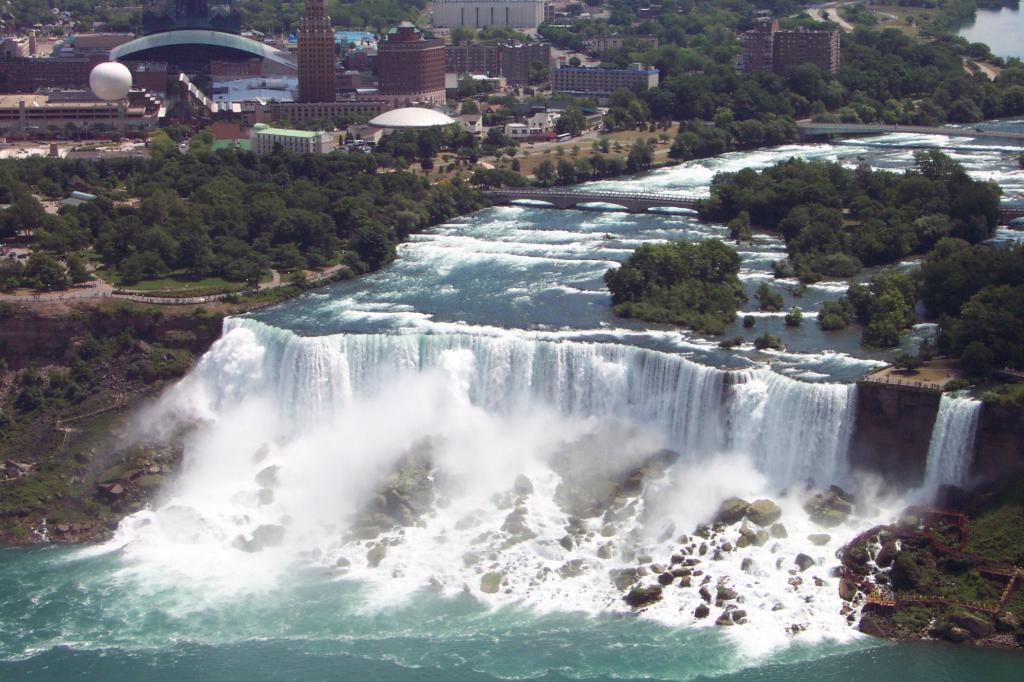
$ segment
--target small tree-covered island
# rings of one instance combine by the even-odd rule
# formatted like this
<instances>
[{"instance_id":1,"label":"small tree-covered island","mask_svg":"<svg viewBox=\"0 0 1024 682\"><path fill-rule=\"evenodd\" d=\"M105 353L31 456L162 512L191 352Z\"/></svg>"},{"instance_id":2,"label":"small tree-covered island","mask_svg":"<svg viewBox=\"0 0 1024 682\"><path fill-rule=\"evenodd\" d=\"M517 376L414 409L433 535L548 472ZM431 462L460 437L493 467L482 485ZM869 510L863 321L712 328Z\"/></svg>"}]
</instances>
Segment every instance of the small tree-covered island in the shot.
<instances>
[{"instance_id":1,"label":"small tree-covered island","mask_svg":"<svg viewBox=\"0 0 1024 682\"><path fill-rule=\"evenodd\" d=\"M1024 71L1017 1L924 0L799 4L785 0L554 0L100 1L12 0L0 17L0 579L0 679L262 679L629 680L1020 679L1024 626Z\"/></svg>"}]
</instances>

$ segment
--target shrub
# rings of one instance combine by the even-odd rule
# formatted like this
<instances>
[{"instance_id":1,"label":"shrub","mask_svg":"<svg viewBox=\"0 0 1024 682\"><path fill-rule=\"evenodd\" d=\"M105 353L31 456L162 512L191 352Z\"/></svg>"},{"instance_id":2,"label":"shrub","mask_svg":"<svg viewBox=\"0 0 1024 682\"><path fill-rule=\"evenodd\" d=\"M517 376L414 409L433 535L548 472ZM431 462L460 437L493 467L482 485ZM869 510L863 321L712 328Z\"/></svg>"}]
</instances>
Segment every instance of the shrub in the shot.
<instances>
[{"instance_id":1,"label":"shrub","mask_svg":"<svg viewBox=\"0 0 1024 682\"><path fill-rule=\"evenodd\" d=\"M754 345L756 349L761 350L769 349L784 350L784 345L781 339L766 332L754 340Z\"/></svg>"}]
</instances>

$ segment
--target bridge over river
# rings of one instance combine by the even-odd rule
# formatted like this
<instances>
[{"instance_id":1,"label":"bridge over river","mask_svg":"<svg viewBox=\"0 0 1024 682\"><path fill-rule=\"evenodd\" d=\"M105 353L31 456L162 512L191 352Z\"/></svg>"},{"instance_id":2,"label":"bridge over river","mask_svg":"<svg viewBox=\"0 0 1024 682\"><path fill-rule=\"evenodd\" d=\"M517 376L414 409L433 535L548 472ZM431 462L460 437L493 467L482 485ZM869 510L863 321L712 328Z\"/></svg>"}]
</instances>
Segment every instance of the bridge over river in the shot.
<instances>
[{"instance_id":1,"label":"bridge over river","mask_svg":"<svg viewBox=\"0 0 1024 682\"><path fill-rule=\"evenodd\" d=\"M988 127L983 123L970 127L955 128L951 127L836 123L798 122L797 126L801 139L807 140L817 138L836 136L865 135L874 135L896 133L939 135L973 138L1024 146L1024 127L1018 130L1010 130Z\"/></svg>"},{"instance_id":2,"label":"bridge over river","mask_svg":"<svg viewBox=\"0 0 1024 682\"><path fill-rule=\"evenodd\" d=\"M667 193L625 192L564 188L496 188L488 191L498 204L506 204L524 200L539 202L537 207L564 209L576 208L590 204L601 204L619 207L631 213L642 213L654 208L697 209L702 197ZM1024 204L1017 202L1001 206L1000 217L1000 224L1011 224L1015 226L1024 221Z\"/></svg>"}]
</instances>

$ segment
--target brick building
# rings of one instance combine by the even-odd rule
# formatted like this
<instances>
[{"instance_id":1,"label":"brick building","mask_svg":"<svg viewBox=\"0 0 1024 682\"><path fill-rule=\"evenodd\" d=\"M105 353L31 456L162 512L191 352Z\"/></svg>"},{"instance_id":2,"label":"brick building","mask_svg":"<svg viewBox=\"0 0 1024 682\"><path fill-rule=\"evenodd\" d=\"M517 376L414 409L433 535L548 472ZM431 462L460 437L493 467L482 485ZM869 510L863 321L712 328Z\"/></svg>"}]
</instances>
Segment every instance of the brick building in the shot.
<instances>
[{"instance_id":1,"label":"brick building","mask_svg":"<svg viewBox=\"0 0 1024 682\"><path fill-rule=\"evenodd\" d=\"M770 70L781 74L791 67L807 63L813 64L824 71L838 73L840 61L840 39L838 31L809 30L801 28L794 30L780 30L778 20L762 18L755 29L742 33L739 37L743 49L737 61L737 69L749 72L761 70Z\"/></svg>"},{"instance_id":2,"label":"brick building","mask_svg":"<svg viewBox=\"0 0 1024 682\"><path fill-rule=\"evenodd\" d=\"M336 99L335 62L335 38L330 18L326 13L324 0L306 0L304 15L300 22L298 40L298 71L299 85L298 101L303 102L330 102Z\"/></svg>"},{"instance_id":3,"label":"brick building","mask_svg":"<svg viewBox=\"0 0 1024 682\"><path fill-rule=\"evenodd\" d=\"M394 107L402 107L417 102L439 105L445 104L445 56L443 43L438 40L425 40L419 30L409 22L404 22L390 32L378 46L378 67L379 83L378 87L380 98L390 101Z\"/></svg>"},{"instance_id":4,"label":"brick building","mask_svg":"<svg viewBox=\"0 0 1024 682\"><path fill-rule=\"evenodd\" d=\"M473 43L465 43L445 47L445 69L447 73L464 74L480 74L490 76L503 76L509 85L515 86L529 84L530 65L534 62L540 62L547 67L550 62L551 49L549 43L524 43L510 42L505 44L495 45L484 45Z\"/></svg>"}]
</instances>

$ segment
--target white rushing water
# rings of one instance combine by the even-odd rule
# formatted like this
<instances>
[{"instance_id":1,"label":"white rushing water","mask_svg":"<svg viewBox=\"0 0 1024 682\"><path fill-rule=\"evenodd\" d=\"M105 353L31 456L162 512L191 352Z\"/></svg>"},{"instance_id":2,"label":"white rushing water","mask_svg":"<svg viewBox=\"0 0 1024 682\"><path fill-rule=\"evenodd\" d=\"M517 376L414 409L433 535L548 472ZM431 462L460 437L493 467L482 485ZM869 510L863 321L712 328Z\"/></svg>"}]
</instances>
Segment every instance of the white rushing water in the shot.
<instances>
[{"instance_id":1,"label":"white rushing water","mask_svg":"<svg viewBox=\"0 0 1024 682\"><path fill-rule=\"evenodd\" d=\"M843 538L870 520L856 518L819 546L808 547L806 535L821 531L800 507L813 490L844 480L855 385L799 382L764 369L728 371L700 365L675 355L619 344L545 340L526 333L494 330L492 334L346 334L307 338L249 319L228 319L223 336L192 372L139 420L147 432L197 420L202 424L190 437L181 476L160 504L125 520L112 544L126 557L125 574L156 591L185 580L208 599L273 588L298 562L333 568L341 559L347 576L377 587L370 601L382 607L427 586L453 596L467 590L485 601L519 603L543 610L628 611L608 570L637 565L638 555L665 562L679 547L677 538L711 519L720 501L731 495L778 500L790 535L715 558L713 575L744 594L751 621L774 625L774 637L746 628L755 645L770 648L786 640L793 627L817 623L808 636L853 637L843 617L831 568ZM434 503L421 517L376 539L360 539L353 519L378 500L409 452L429 452ZM644 471L642 489L616 497L600 515L578 519L565 507L566 490L584 480L601 489L635 471ZM701 601L697 582L647 611L648 616L670 623L712 624L693 615ZM793 557L811 551L816 566L794 584ZM502 575L502 589L494 595L482 590L481 575L489 571ZM375 541L386 547L386 557L375 567L367 551ZM530 479L532 491L512 491L519 475ZM573 527L577 538L567 547L562 540ZM669 448L679 456L652 456Z\"/></svg>"},{"instance_id":2,"label":"white rushing water","mask_svg":"<svg viewBox=\"0 0 1024 682\"><path fill-rule=\"evenodd\" d=\"M192 371L137 420L139 437L192 426L179 476L152 506L124 520L106 551L118 550L118 578L143 603L152 598L177 617L278 592L298 573L346 582L372 627L374 616L432 590L455 604L466 595L487 606L545 612L630 613L609 571L652 567L686 548L701 561L690 587L675 583L640 617L675 626L711 627L724 607L713 604L710 618L697 618L701 584L732 589L750 624L719 630L739 643L722 654L725 659L748 656L791 642L857 638L838 595L835 556L845 540L890 517L898 502L869 499L867 484L850 520L826 530L812 522L803 505L817 490L849 481L847 454L859 375L882 360L860 349L855 334L824 334L809 320L794 330L748 303L757 327L729 329L745 339L738 349L722 350L716 339L612 316L601 276L642 243L724 236L725 228L682 215L641 216L499 207L441 225L402 244L399 261L371 276L310 293L291 303L225 322L225 333ZM903 169L913 162L912 150L885 148L882 139L838 145L796 145L694 162L632 178L593 184L705 194L714 172L769 165L792 155ZM738 523L706 542L691 535L730 496L777 501L786 531L741 548ZM742 249L742 277L750 295L786 249L777 236L761 235ZM978 177L998 167L1000 185L1019 192L1023 173L985 150L953 155ZM821 282L798 294L781 281L787 307L798 304L808 315L846 290L846 281ZM787 351L758 353L751 340L766 331L783 337ZM802 571L793 562L801 552L812 562Z\"/></svg>"},{"instance_id":3,"label":"white rushing water","mask_svg":"<svg viewBox=\"0 0 1024 682\"><path fill-rule=\"evenodd\" d=\"M942 485L963 486L969 482L969 475L974 455L976 431L982 405L982 401L943 393L933 429L926 461L925 490L933 493Z\"/></svg>"}]
</instances>

